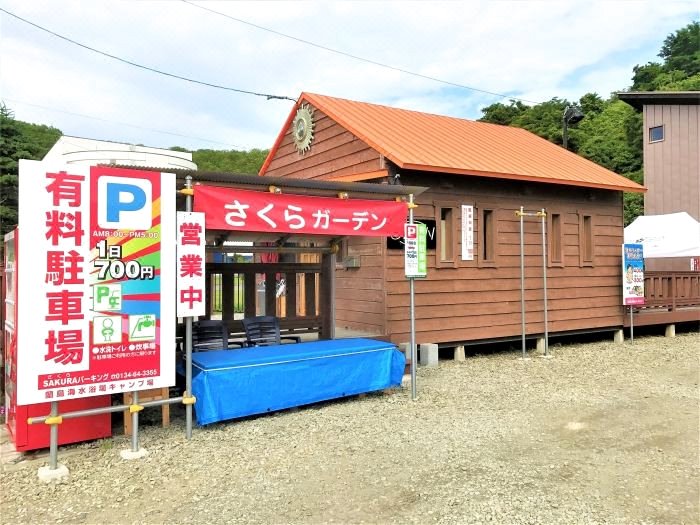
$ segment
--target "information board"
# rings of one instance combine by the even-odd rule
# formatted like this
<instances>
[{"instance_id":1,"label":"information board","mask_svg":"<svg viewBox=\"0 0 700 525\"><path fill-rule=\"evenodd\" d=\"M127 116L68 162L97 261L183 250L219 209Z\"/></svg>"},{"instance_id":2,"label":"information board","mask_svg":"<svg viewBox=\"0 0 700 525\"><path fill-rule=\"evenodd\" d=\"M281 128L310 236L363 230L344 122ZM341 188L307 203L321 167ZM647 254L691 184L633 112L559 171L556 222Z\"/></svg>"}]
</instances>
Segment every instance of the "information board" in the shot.
<instances>
[{"instance_id":1,"label":"information board","mask_svg":"<svg viewBox=\"0 0 700 525\"><path fill-rule=\"evenodd\" d=\"M17 360L17 401L21 405L169 386L174 384L174 346L175 309L172 294L175 287L175 175L155 172L116 168L47 164L41 162L21 160L19 190L18 295Z\"/></svg>"}]
</instances>

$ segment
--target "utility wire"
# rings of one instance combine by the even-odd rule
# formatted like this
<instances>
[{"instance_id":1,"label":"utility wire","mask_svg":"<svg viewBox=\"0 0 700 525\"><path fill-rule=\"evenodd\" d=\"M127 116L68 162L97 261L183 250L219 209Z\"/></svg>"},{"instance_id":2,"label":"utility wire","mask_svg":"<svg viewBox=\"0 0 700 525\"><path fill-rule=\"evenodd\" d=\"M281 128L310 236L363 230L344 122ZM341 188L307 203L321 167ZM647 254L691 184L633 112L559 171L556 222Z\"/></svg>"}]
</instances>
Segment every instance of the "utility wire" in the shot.
<instances>
[{"instance_id":1,"label":"utility wire","mask_svg":"<svg viewBox=\"0 0 700 525\"><path fill-rule=\"evenodd\" d=\"M59 34L19 16L1 7L0 11L38 29L70 43L102 55L129 65L162 75L209 87L235 92L263 97L269 100L275 99L282 100L289 100L295 102L297 100L286 96L267 94L244 90L197 80L160 70L131 61L91 47Z\"/></svg>"},{"instance_id":2,"label":"utility wire","mask_svg":"<svg viewBox=\"0 0 700 525\"><path fill-rule=\"evenodd\" d=\"M240 150L243 148L234 144L181 134L136 125L122 122L115 121L68 111L48 107L10 98L4 98L4 100L15 103L38 108L46 110L99 121L114 124L130 127L142 130L154 132L184 138L228 146Z\"/></svg>"},{"instance_id":3,"label":"utility wire","mask_svg":"<svg viewBox=\"0 0 700 525\"><path fill-rule=\"evenodd\" d=\"M481 89L445 80L422 74L355 55L319 44L297 37L293 36L238 18L229 15L192 2L188 0L181 0L182 2L197 8L261 30L336 54L374 65L443 84L459 88L491 95L535 104L540 104L538 102L494 92Z\"/></svg>"}]
</instances>

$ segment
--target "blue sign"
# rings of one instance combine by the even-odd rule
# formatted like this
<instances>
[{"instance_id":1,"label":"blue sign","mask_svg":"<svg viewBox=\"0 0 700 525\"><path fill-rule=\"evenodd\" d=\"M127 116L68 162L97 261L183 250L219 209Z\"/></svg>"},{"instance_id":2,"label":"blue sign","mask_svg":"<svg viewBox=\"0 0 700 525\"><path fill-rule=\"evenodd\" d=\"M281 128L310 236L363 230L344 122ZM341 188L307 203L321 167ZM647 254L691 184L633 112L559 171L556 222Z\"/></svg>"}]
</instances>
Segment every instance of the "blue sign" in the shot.
<instances>
[{"instance_id":1,"label":"blue sign","mask_svg":"<svg viewBox=\"0 0 700 525\"><path fill-rule=\"evenodd\" d=\"M622 251L623 305L644 305L644 269L643 244L623 244Z\"/></svg>"}]
</instances>

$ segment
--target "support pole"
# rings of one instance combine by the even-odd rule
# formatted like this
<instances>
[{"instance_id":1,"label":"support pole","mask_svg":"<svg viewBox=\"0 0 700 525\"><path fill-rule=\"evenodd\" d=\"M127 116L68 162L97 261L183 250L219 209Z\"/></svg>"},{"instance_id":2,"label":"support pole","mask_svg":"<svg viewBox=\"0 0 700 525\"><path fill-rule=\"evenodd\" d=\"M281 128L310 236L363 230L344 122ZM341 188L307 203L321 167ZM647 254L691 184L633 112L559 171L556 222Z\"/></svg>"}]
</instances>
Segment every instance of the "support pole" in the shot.
<instances>
[{"instance_id":1,"label":"support pole","mask_svg":"<svg viewBox=\"0 0 700 525\"><path fill-rule=\"evenodd\" d=\"M548 350L548 316L547 293L547 258L546 235L546 218L547 216L546 211L543 207L539 214L541 218L542 242L543 277L543 302L544 337L545 343L544 354L545 358L549 355Z\"/></svg>"},{"instance_id":2,"label":"support pole","mask_svg":"<svg viewBox=\"0 0 700 525\"><path fill-rule=\"evenodd\" d=\"M411 397L414 402L417 398L416 373L417 357L417 353L415 331L415 278L410 276L409 281L410 309L410 335L411 357ZM409 194L409 224L414 225L414 198L413 194Z\"/></svg>"},{"instance_id":3,"label":"support pole","mask_svg":"<svg viewBox=\"0 0 700 525\"><path fill-rule=\"evenodd\" d=\"M633 314L633 306L630 305L630 339L632 343L634 340L634 333Z\"/></svg>"},{"instance_id":4,"label":"support pole","mask_svg":"<svg viewBox=\"0 0 700 525\"><path fill-rule=\"evenodd\" d=\"M57 451L58 447L58 424L51 424L50 433L50 457L49 466L50 470L56 470L58 467ZM51 418L56 418L58 415L58 401L52 401L50 411Z\"/></svg>"},{"instance_id":5,"label":"support pole","mask_svg":"<svg viewBox=\"0 0 700 525\"><path fill-rule=\"evenodd\" d=\"M520 221L520 271L521 277L520 281L521 289L521 328L522 336L521 340L522 354L522 359L526 358L525 310L525 298L524 269L524 224L523 220L524 214L524 209L521 205L519 212L515 212L519 215Z\"/></svg>"},{"instance_id":6,"label":"support pole","mask_svg":"<svg viewBox=\"0 0 700 525\"><path fill-rule=\"evenodd\" d=\"M185 341L186 363L185 367L186 375L185 398L190 398L192 395L191 388L192 390L192 316L185 317ZM186 439L192 439L192 403L185 404L186 418ZM192 212L193 197L190 191L186 196L186 212ZM192 175L187 175L185 179L185 189L192 190Z\"/></svg>"},{"instance_id":7,"label":"support pole","mask_svg":"<svg viewBox=\"0 0 700 525\"><path fill-rule=\"evenodd\" d=\"M139 450L139 442L138 438L139 424L139 411L135 410L131 412L132 424L131 451L136 454ZM132 405L138 405L139 401L139 392L135 390L132 394Z\"/></svg>"}]
</instances>

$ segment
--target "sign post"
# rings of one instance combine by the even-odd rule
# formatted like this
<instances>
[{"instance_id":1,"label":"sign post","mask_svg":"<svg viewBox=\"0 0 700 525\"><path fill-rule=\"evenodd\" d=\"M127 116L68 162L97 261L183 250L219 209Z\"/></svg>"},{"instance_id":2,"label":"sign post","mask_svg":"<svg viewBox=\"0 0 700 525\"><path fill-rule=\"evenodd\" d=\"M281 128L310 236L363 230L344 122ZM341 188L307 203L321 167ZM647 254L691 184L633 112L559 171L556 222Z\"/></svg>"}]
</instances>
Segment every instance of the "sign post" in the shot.
<instances>
[{"instance_id":1,"label":"sign post","mask_svg":"<svg viewBox=\"0 0 700 525\"><path fill-rule=\"evenodd\" d=\"M630 339L634 341L633 309L635 305L643 305L645 296L644 291L644 269L643 244L622 244L623 305L629 306L630 318Z\"/></svg>"},{"instance_id":2,"label":"sign post","mask_svg":"<svg viewBox=\"0 0 700 525\"><path fill-rule=\"evenodd\" d=\"M415 278L427 276L426 245L426 226L422 224L414 224L413 210L416 206L413 200L413 195L409 196L409 222L404 225L405 259L405 274L409 281L410 311L410 336L411 358L411 390L412 400L416 400L417 396L416 375L416 369L417 353L415 333Z\"/></svg>"}]
</instances>

